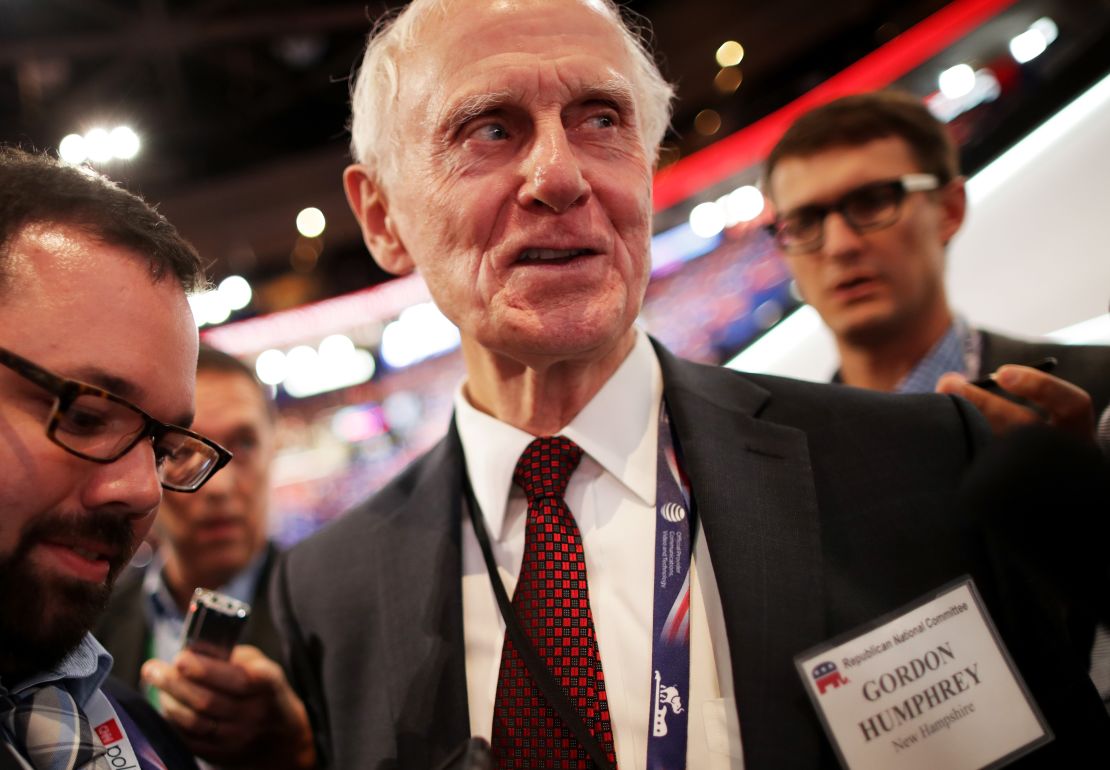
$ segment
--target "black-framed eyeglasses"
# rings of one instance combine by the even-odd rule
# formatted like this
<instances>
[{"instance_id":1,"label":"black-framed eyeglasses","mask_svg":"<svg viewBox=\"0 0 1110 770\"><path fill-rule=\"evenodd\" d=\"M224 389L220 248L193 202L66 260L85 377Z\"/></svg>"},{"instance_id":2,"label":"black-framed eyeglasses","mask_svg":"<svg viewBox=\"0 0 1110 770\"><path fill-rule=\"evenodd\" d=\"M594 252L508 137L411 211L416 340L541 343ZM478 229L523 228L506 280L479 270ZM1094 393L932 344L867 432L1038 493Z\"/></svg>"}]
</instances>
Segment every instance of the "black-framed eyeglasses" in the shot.
<instances>
[{"instance_id":1,"label":"black-framed eyeglasses","mask_svg":"<svg viewBox=\"0 0 1110 770\"><path fill-rule=\"evenodd\" d=\"M873 182L850 191L831 204L802 206L778 218L765 227L784 253L791 254L802 254L815 251L823 245L825 220L831 212L838 212L850 227L858 233L870 232L891 226L900 218L902 202L909 193L937 190L940 185L938 178L933 174L914 173L896 179Z\"/></svg>"},{"instance_id":2,"label":"black-framed eyeglasses","mask_svg":"<svg viewBox=\"0 0 1110 770\"><path fill-rule=\"evenodd\" d=\"M143 439L149 437L153 444L158 478L165 489L181 492L194 492L233 458L232 454L214 441L184 428L160 422L132 403L105 390L82 382L63 378L4 348L0 348L0 363L55 396L54 405L46 425L46 435L51 441L72 454L89 461L105 464L118 460Z\"/></svg>"}]
</instances>

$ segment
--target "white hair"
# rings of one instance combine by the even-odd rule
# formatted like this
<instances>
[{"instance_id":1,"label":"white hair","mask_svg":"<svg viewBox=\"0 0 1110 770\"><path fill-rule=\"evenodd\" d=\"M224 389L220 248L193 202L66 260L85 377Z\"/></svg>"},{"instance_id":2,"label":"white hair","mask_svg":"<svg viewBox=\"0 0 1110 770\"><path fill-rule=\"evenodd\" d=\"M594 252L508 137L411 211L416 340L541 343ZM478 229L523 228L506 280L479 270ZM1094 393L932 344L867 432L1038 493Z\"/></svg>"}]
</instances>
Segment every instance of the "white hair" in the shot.
<instances>
[{"instance_id":1,"label":"white hair","mask_svg":"<svg viewBox=\"0 0 1110 770\"><path fill-rule=\"evenodd\" d=\"M364 55L351 89L351 151L355 160L368 166L371 173L379 178L390 176L396 155L396 135L392 130L391 117L395 114L400 86L400 60L416 47L421 26L433 12L445 13L449 0L414 0L404 8L379 19L369 34ZM670 120L674 88L661 74L650 50L650 31L646 23L619 7L614 0L584 0L592 7L610 19L624 44L633 66L632 84L636 94L641 137L654 162Z\"/></svg>"}]
</instances>

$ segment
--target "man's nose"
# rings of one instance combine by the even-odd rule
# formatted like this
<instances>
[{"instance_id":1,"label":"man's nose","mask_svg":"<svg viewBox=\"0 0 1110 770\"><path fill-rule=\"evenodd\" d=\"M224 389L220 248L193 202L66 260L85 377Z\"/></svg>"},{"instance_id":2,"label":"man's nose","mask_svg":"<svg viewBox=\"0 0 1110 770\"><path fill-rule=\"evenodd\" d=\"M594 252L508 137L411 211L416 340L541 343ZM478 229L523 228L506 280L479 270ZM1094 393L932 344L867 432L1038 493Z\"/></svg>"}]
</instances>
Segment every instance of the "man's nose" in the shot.
<instances>
[{"instance_id":1,"label":"man's nose","mask_svg":"<svg viewBox=\"0 0 1110 770\"><path fill-rule=\"evenodd\" d=\"M526 207L542 206L557 213L562 213L586 200L591 192L563 125L558 122L552 125L541 125L537 127L535 138L525 159L523 172L524 178L518 197L520 204Z\"/></svg>"},{"instance_id":2,"label":"man's nose","mask_svg":"<svg viewBox=\"0 0 1110 770\"><path fill-rule=\"evenodd\" d=\"M823 225L823 243L821 252L830 258L841 259L852 258L859 253L863 245L863 241L860 235L848 222L839 211L831 211L826 215Z\"/></svg>"},{"instance_id":3,"label":"man's nose","mask_svg":"<svg viewBox=\"0 0 1110 770\"><path fill-rule=\"evenodd\" d=\"M188 494L199 497L222 497L230 494L235 487L235 478L237 473L242 470L242 458L238 462L234 457L230 462L210 477L200 489Z\"/></svg>"},{"instance_id":4,"label":"man's nose","mask_svg":"<svg viewBox=\"0 0 1110 770\"><path fill-rule=\"evenodd\" d=\"M154 512L162 500L162 488L157 468L152 441L145 439L140 441L124 455L113 462L96 466L83 488L82 503L89 510L114 510L133 517L142 517Z\"/></svg>"}]
</instances>

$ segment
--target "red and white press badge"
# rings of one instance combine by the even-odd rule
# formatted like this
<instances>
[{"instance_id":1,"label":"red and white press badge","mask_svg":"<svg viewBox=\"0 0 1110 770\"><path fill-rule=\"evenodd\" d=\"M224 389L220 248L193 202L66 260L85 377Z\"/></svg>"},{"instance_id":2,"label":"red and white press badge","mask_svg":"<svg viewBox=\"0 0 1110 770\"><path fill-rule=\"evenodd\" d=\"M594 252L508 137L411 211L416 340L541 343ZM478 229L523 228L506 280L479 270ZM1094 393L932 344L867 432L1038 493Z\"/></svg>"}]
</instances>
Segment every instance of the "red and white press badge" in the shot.
<instances>
[{"instance_id":1,"label":"red and white press badge","mask_svg":"<svg viewBox=\"0 0 1110 770\"><path fill-rule=\"evenodd\" d=\"M795 656L795 664L843 767L853 770L876 770L897 767L901 770L978 770L1002 767L1054 738L996 632L971 578L965 577L878 620Z\"/></svg>"},{"instance_id":2,"label":"red and white press badge","mask_svg":"<svg viewBox=\"0 0 1110 770\"><path fill-rule=\"evenodd\" d=\"M107 751L106 759L112 768L120 770L139 770L140 764L135 750L118 715L112 705L102 691L98 690L93 695L85 707L86 714L97 738Z\"/></svg>"}]
</instances>

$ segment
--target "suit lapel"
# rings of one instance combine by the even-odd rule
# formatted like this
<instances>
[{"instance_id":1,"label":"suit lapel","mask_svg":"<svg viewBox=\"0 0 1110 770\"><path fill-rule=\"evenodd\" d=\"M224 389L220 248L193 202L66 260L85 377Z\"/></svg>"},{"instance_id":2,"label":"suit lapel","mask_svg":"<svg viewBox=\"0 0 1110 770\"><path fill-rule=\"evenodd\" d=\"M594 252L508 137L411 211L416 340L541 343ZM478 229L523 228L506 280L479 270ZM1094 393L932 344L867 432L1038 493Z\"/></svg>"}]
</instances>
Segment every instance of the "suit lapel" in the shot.
<instances>
[{"instance_id":1,"label":"suit lapel","mask_svg":"<svg viewBox=\"0 0 1110 770\"><path fill-rule=\"evenodd\" d=\"M263 566L260 572L251 605L251 612L243 632L243 641L257 647L270 657L280 660L281 652L281 640L278 634L269 604L269 587L273 568L278 557L277 548L271 543L266 546L266 554Z\"/></svg>"},{"instance_id":2,"label":"suit lapel","mask_svg":"<svg viewBox=\"0 0 1110 770\"><path fill-rule=\"evenodd\" d=\"M757 418L771 400L768 392L731 372L696 366L679 360L657 347L664 375L665 395L690 480L698 516L709 548L724 612L747 770L770 768L811 768L819 764L824 740L793 666L793 656L824 638L821 546L815 494L805 433Z\"/></svg>"},{"instance_id":3,"label":"suit lapel","mask_svg":"<svg viewBox=\"0 0 1110 770\"><path fill-rule=\"evenodd\" d=\"M461 510L461 447L453 422L447 437L432 452L413 486L413 495L393 513L389 526L372 539L373 581L360 585L376 585L385 614L378 631L384 635L387 661L381 673L387 684L396 730L399 766L408 767L433 767L470 735L465 676L465 654L462 621L460 522Z\"/></svg>"}]
</instances>

